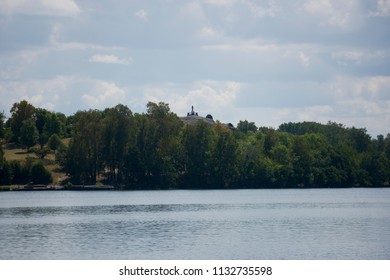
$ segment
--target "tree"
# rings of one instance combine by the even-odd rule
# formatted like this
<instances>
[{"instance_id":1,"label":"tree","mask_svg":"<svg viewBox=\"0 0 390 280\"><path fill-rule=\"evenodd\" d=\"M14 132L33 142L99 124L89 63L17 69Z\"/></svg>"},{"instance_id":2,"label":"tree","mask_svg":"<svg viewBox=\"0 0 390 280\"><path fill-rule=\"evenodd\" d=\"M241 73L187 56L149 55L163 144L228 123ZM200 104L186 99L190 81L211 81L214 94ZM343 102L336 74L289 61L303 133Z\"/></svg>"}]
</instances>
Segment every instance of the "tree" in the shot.
<instances>
[{"instance_id":1,"label":"tree","mask_svg":"<svg viewBox=\"0 0 390 280\"><path fill-rule=\"evenodd\" d=\"M377 151L372 153L365 153L362 161L361 166L365 173L367 177L365 183L370 186L379 187L383 187L389 184L390 176L390 161L386 157L384 153L378 152Z\"/></svg>"},{"instance_id":2,"label":"tree","mask_svg":"<svg viewBox=\"0 0 390 280\"><path fill-rule=\"evenodd\" d=\"M44 132L44 127L49 114L51 113L45 109L39 108L38 107L35 111L35 123L39 134L38 141L39 145L42 150L47 141L49 136L45 133Z\"/></svg>"},{"instance_id":3,"label":"tree","mask_svg":"<svg viewBox=\"0 0 390 280\"><path fill-rule=\"evenodd\" d=\"M367 134L367 130L364 128L359 129L354 127L353 127L349 129L348 130L350 145L353 147L359 152L363 152L368 150L371 143L371 139L370 135Z\"/></svg>"},{"instance_id":4,"label":"tree","mask_svg":"<svg viewBox=\"0 0 390 280\"><path fill-rule=\"evenodd\" d=\"M43 132L49 137L54 134L60 135L59 136L64 134L64 130L65 124L63 123L62 122L59 116L61 116L60 114L49 112L45 121L44 127L43 128Z\"/></svg>"},{"instance_id":5,"label":"tree","mask_svg":"<svg viewBox=\"0 0 390 280\"><path fill-rule=\"evenodd\" d=\"M59 136L63 136L64 134L66 118L63 114L59 113L50 112L45 109L37 108L35 112L35 121L39 134L39 141L40 146L42 150L44 146L48 140L53 134L57 134Z\"/></svg>"},{"instance_id":6,"label":"tree","mask_svg":"<svg viewBox=\"0 0 390 280\"><path fill-rule=\"evenodd\" d=\"M278 187L285 187L291 184L291 179L294 173L293 170L293 162L292 153L291 149L287 146L279 142L271 149L270 153L270 157L274 164L275 179L276 179L275 183L278 184Z\"/></svg>"},{"instance_id":7,"label":"tree","mask_svg":"<svg viewBox=\"0 0 390 280\"><path fill-rule=\"evenodd\" d=\"M0 112L0 139L4 137L5 135L5 126L4 128L5 123L4 122L5 118L5 114L2 112Z\"/></svg>"},{"instance_id":8,"label":"tree","mask_svg":"<svg viewBox=\"0 0 390 280\"><path fill-rule=\"evenodd\" d=\"M240 120L238 124L237 125L237 130L242 131L240 132L246 133L250 131L255 132L256 132L258 128L257 127L254 122L248 122L247 120L243 121Z\"/></svg>"},{"instance_id":9,"label":"tree","mask_svg":"<svg viewBox=\"0 0 390 280\"><path fill-rule=\"evenodd\" d=\"M147 114L142 123L143 127L141 128L143 140L141 140L140 153L142 159L144 160L143 165L145 169L147 184L151 187L176 187L178 176L178 172L177 172L179 164L178 156L180 142L178 135L183 124L177 116L177 115L171 112L168 104L161 102L157 104L150 101L147 105Z\"/></svg>"},{"instance_id":10,"label":"tree","mask_svg":"<svg viewBox=\"0 0 390 280\"><path fill-rule=\"evenodd\" d=\"M10 120L10 124L13 135L13 140L19 142L21 134L21 129L25 121L32 120L34 119L35 109L35 107L27 102L28 101L24 100L18 103L14 103L10 111L12 115Z\"/></svg>"},{"instance_id":11,"label":"tree","mask_svg":"<svg viewBox=\"0 0 390 280\"><path fill-rule=\"evenodd\" d=\"M30 179L29 174L31 168L31 164L32 164L31 160L27 160L23 162L15 160L10 160L12 161L7 162L6 170L7 174L7 184L24 184L28 183Z\"/></svg>"},{"instance_id":12,"label":"tree","mask_svg":"<svg viewBox=\"0 0 390 280\"><path fill-rule=\"evenodd\" d=\"M216 139L215 144L213 148L213 166L212 164L213 176L214 182L218 188L226 188L231 187L237 174L237 151L238 145L231 131L225 127L224 128L219 122L215 128L216 132Z\"/></svg>"},{"instance_id":13,"label":"tree","mask_svg":"<svg viewBox=\"0 0 390 280\"><path fill-rule=\"evenodd\" d=\"M8 167L7 164L6 160L4 156L4 153L1 141L0 144L0 185L4 185L9 183Z\"/></svg>"},{"instance_id":14,"label":"tree","mask_svg":"<svg viewBox=\"0 0 390 280\"><path fill-rule=\"evenodd\" d=\"M264 150L266 155L270 155L269 154L271 150L276 144L277 143L276 132L274 129L267 129L264 141Z\"/></svg>"},{"instance_id":15,"label":"tree","mask_svg":"<svg viewBox=\"0 0 390 280\"><path fill-rule=\"evenodd\" d=\"M20 130L20 138L19 142L24 145L28 147L28 148L34 146L37 142L39 135L38 131L35 125L35 122L31 119L24 121Z\"/></svg>"},{"instance_id":16,"label":"tree","mask_svg":"<svg viewBox=\"0 0 390 280\"><path fill-rule=\"evenodd\" d=\"M116 107L105 110L104 115L103 149L102 154L102 160L109 171L108 172L109 181L116 183L121 183L123 179L126 154L130 146L133 145L134 140L132 139L134 134L132 120L133 116L131 111L127 106L121 105L117 105Z\"/></svg>"},{"instance_id":17,"label":"tree","mask_svg":"<svg viewBox=\"0 0 390 280\"><path fill-rule=\"evenodd\" d=\"M202 121L198 121L196 125L187 125L183 127L181 138L183 149L183 161L184 185L185 185L191 188L205 188L209 186L212 167L212 156L211 152L212 148L212 143L214 140L214 136L211 127Z\"/></svg>"},{"instance_id":18,"label":"tree","mask_svg":"<svg viewBox=\"0 0 390 280\"><path fill-rule=\"evenodd\" d=\"M246 187L259 187L260 185L261 178L259 178L261 161L262 155L262 147L261 143L256 135L250 135L245 138L240 140L238 144L238 157L239 177L240 185ZM256 134L261 133L260 131Z\"/></svg>"},{"instance_id":19,"label":"tree","mask_svg":"<svg viewBox=\"0 0 390 280\"><path fill-rule=\"evenodd\" d=\"M377 151L384 152L385 148L385 140L383 135L378 135L377 138L376 143Z\"/></svg>"},{"instance_id":20,"label":"tree","mask_svg":"<svg viewBox=\"0 0 390 280\"><path fill-rule=\"evenodd\" d=\"M97 179L98 172L102 171L103 165L101 158L101 154L103 130L102 112L97 110L91 110L89 111L80 111L75 114L73 128L73 137L70 142L67 150L66 165L66 169L74 182L86 184L95 184Z\"/></svg>"},{"instance_id":21,"label":"tree","mask_svg":"<svg viewBox=\"0 0 390 280\"><path fill-rule=\"evenodd\" d=\"M390 133L388 134L387 135L384 141L384 151L386 156L389 161L390 159Z\"/></svg>"}]
</instances>

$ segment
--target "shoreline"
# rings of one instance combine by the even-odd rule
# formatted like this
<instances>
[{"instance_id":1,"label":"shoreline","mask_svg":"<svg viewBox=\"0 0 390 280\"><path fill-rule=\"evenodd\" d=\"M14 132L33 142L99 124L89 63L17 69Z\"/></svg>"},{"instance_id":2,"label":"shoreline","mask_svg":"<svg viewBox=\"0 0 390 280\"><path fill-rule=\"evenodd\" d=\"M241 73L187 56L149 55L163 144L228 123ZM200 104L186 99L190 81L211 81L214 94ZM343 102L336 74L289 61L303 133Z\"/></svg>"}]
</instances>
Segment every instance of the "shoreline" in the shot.
<instances>
[{"instance_id":1,"label":"shoreline","mask_svg":"<svg viewBox=\"0 0 390 280\"><path fill-rule=\"evenodd\" d=\"M370 189L383 189L390 188L390 186L349 186L339 187L341 186L333 187L301 187L297 186L293 187L261 187L253 188L255 187L239 188L187 188L183 187L179 188L124 188L116 187L112 185L73 185L69 186L53 185L12 185L8 186L0 186L0 192L15 191L120 191L143 191L184 190L239 190L262 189L273 189L277 190L290 189L304 190L315 189L361 189L365 188Z\"/></svg>"}]
</instances>

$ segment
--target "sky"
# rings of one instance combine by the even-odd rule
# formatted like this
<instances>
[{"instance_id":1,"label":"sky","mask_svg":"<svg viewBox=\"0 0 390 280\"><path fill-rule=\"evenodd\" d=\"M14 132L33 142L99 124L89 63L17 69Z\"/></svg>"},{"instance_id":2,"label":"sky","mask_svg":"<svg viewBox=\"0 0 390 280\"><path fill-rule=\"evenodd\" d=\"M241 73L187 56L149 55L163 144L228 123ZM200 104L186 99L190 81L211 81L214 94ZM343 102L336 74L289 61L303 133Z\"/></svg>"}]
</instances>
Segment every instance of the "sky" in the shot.
<instances>
[{"instance_id":1,"label":"sky","mask_svg":"<svg viewBox=\"0 0 390 280\"><path fill-rule=\"evenodd\" d=\"M335 122L351 127L365 128L373 136L390 133L390 0L263 0L152 0L0 0L0 110L9 118L11 105L24 99L35 106L70 115L80 110L102 109L120 104L126 105L134 112L145 113L147 101L168 103L172 112L180 116L185 116L192 106L202 117L211 114L215 120L236 125L241 120L253 121L257 126L276 127L285 122L313 121L322 123Z\"/></svg>"}]
</instances>

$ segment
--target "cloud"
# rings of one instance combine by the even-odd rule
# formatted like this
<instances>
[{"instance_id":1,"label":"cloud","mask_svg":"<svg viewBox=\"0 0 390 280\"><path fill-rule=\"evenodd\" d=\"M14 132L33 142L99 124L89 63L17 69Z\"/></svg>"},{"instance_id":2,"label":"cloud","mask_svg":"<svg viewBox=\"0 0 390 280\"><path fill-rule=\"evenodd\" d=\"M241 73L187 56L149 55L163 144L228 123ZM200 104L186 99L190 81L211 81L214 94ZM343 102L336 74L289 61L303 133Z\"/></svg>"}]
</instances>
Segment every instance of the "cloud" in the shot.
<instances>
[{"instance_id":1,"label":"cloud","mask_svg":"<svg viewBox=\"0 0 390 280\"><path fill-rule=\"evenodd\" d=\"M55 50L58 51L78 50L82 51L89 50L123 50L123 47L115 46L111 46L101 45L90 43L70 41L62 41L60 40L62 28L61 24L53 24L51 27L51 31L48 37L49 45L41 48L36 51L43 52Z\"/></svg>"},{"instance_id":2,"label":"cloud","mask_svg":"<svg viewBox=\"0 0 390 280\"><path fill-rule=\"evenodd\" d=\"M301 59L302 64L304 67L308 67L310 64L310 59L307 55L306 56L304 52L300 52L299 55L300 61Z\"/></svg>"},{"instance_id":3,"label":"cloud","mask_svg":"<svg viewBox=\"0 0 390 280\"><path fill-rule=\"evenodd\" d=\"M53 16L71 16L71 17L79 15L81 11L77 4L72 0L57 0L53 1L43 0L0 0L0 7L1 5L0 13L9 15L16 14L36 15Z\"/></svg>"},{"instance_id":4,"label":"cloud","mask_svg":"<svg viewBox=\"0 0 390 280\"><path fill-rule=\"evenodd\" d=\"M60 108L67 96L67 91L73 88L74 84L77 83L77 79L73 77L59 76L50 79L29 80L17 81L0 81L0 88L1 110L9 111L13 103L18 102L22 100L26 100L35 106L51 110L61 110Z\"/></svg>"},{"instance_id":5,"label":"cloud","mask_svg":"<svg viewBox=\"0 0 390 280\"><path fill-rule=\"evenodd\" d=\"M227 42L222 44L204 45L201 48L206 51L218 51L233 52L256 53L260 52L263 53L270 52L274 52L280 49L279 46L273 43L262 42L257 40L238 40L235 42Z\"/></svg>"},{"instance_id":6,"label":"cloud","mask_svg":"<svg viewBox=\"0 0 390 280\"><path fill-rule=\"evenodd\" d=\"M148 12L146 10L142 9L139 10L135 13L136 17L144 21L148 21Z\"/></svg>"},{"instance_id":7,"label":"cloud","mask_svg":"<svg viewBox=\"0 0 390 280\"><path fill-rule=\"evenodd\" d=\"M97 54L90 57L89 61L92 62L104 63L111 64L116 64L129 65L132 61L132 59L122 59L114 55L105 55Z\"/></svg>"},{"instance_id":8,"label":"cloud","mask_svg":"<svg viewBox=\"0 0 390 280\"><path fill-rule=\"evenodd\" d=\"M237 0L205 0L204 2L210 5L213 5L223 7L230 7L234 5L235 3L236 5Z\"/></svg>"},{"instance_id":9,"label":"cloud","mask_svg":"<svg viewBox=\"0 0 390 280\"><path fill-rule=\"evenodd\" d=\"M390 0L378 0L377 3L377 9L376 11L371 13L370 15L373 16L390 16Z\"/></svg>"},{"instance_id":10,"label":"cloud","mask_svg":"<svg viewBox=\"0 0 390 280\"><path fill-rule=\"evenodd\" d=\"M332 82L330 87L332 95L334 99L334 104L335 116L343 120L350 125L365 127L370 131L375 131L384 134L388 132L384 131L386 129L386 125L390 119L390 97L388 93L390 90L390 76L356 77L339 76Z\"/></svg>"},{"instance_id":11,"label":"cloud","mask_svg":"<svg viewBox=\"0 0 390 280\"><path fill-rule=\"evenodd\" d=\"M242 7L246 7L254 16L259 17L263 17L267 16L272 17L276 16L277 13L279 9L274 1L271 0L267 1L267 5L262 6L257 3L260 1L242 0L205 0L204 2L209 5L218 7L219 8L232 8L233 6Z\"/></svg>"},{"instance_id":12,"label":"cloud","mask_svg":"<svg viewBox=\"0 0 390 280\"><path fill-rule=\"evenodd\" d=\"M266 7L260 6L257 4L251 1L244 1L244 5L245 3L250 9L253 14L258 17L266 17L264 16L275 17L277 14L279 9L275 3L274 1L268 1L268 5Z\"/></svg>"},{"instance_id":13,"label":"cloud","mask_svg":"<svg viewBox=\"0 0 390 280\"><path fill-rule=\"evenodd\" d=\"M144 102L150 101L155 102L163 101L169 103L171 110L180 115L185 115L186 113L191 107L193 105L200 115L204 116L210 113L219 115L222 119L227 116L222 117L223 113L229 110L233 107L233 103L237 96L241 88L241 84L234 81L215 81L209 80L207 81L199 81L189 85L178 85L174 84L170 85L161 85L157 87L149 87L144 90Z\"/></svg>"},{"instance_id":14,"label":"cloud","mask_svg":"<svg viewBox=\"0 0 390 280\"><path fill-rule=\"evenodd\" d=\"M218 31L217 31L213 28L209 26L205 27L203 27L200 33L202 37L213 37L217 35L218 33Z\"/></svg>"},{"instance_id":15,"label":"cloud","mask_svg":"<svg viewBox=\"0 0 390 280\"><path fill-rule=\"evenodd\" d=\"M306 0L303 5L303 9L309 14L319 19L321 25L326 25L346 29L353 27L361 16L360 9L360 2L353 0L346 0L342 1L334 0Z\"/></svg>"},{"instance_id":16,"label":"cloud","mask_svg":"<svg viewBox=\"0 0 390 280\"><path fill-rule=\"evenodd\" d=\"M387 56L384 50L371 50L373 51L362 49L352 49L350 50L342 50L334 52L331 55L332 57L338 64L346 66L352 63L358 65L365 63L369 63L375 61L383 61L383 59Z\"/></svg>"},{"instance_id":17,"label":"cloud","mask_svg":"<svg viewBox=\"0 0 390 280\"><path fill-rule=\"evenodd\" d=\"M126 95L126 91L115 84L115 83L103 81L97 81L95 87L94 92L89 94L82 95L82 101L90 108L96 108L101 109L109 107L114 106L119 103L123 102L124 98Z\"/></svg>"},{"instance_id":18,"label":"cloud","mask_svg":"<svg viewBox=\"0 0 390 280\"><path fill-rule=\"evenodd\" d=\"M192 1L180 8L180 18L186 21L188 21L207 22L207 17L205 12L201 3L197 1Z\"/></svg>"}]
</instances>

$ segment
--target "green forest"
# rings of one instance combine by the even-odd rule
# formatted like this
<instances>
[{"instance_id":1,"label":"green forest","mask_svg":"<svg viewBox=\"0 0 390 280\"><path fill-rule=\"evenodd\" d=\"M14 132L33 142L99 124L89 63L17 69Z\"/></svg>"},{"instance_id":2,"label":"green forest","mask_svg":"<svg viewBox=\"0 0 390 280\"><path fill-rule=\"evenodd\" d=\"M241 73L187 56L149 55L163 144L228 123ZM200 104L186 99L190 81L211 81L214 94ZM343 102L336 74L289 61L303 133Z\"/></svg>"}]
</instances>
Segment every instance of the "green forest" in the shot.
<instances>
[{"instance_id":1,"label":"green forest","mask_svg":"<svg viewBox=\"0 0 390 280\"><path fill-rule=\"evenodd\" d=\"M388 187L390 178L390 134L371 137L365 128L349 127L330 121L326 124L313 122L283 123L278 128L258 127L252 122L245 120L239 122L236 127L217 122L213 126L201 120L193 124L187 124L171 111L168 104L148 102L145 114L134 113L126 106L121 104L104 110L79 111L69 116L37 107L24 100L12 105L8 119L3 111L0 115L0 185L37 184L111 184L122 189L168 189L191 188L197 189L244 188L325 188L348 187ZM9 147L21 147L30 156L20 159L5 156ZM48 157L56 164L57 170L65 175L61 180L53 181L52 171L47 168Z\"/></svg>"}]
</instances>

